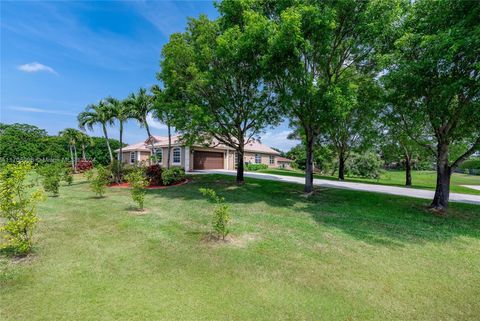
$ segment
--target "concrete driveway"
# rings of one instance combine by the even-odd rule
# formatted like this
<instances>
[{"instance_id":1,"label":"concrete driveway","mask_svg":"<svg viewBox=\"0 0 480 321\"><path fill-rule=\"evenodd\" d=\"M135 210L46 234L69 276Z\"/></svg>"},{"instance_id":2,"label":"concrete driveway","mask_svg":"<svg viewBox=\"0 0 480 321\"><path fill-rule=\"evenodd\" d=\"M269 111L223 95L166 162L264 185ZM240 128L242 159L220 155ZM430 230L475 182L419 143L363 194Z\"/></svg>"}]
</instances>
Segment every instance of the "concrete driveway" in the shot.
<instances>
[{"instance_id":1,"label":"concrete driveway","mask_svg":"<svg viewBox=\"0 0 480 321\"><path fill-rule=\"evenodd\" d=\"M313 183L315 186L336 188L372 192L403 196L427 199L432 199L434 195L433 191L419 189L400 187L380 185L360 183L347 182L326 180L322 179L314 179ZM304 184L304 177L299 177L288 176L251 172L244 172L245 177L291 183ZM474 195L455 193L450 193L450 201L480 205L480 195ZM195 170L190 174L221 174L225 175L236 176L236 172L229 170Z\"/></svg>"}]
</instances>

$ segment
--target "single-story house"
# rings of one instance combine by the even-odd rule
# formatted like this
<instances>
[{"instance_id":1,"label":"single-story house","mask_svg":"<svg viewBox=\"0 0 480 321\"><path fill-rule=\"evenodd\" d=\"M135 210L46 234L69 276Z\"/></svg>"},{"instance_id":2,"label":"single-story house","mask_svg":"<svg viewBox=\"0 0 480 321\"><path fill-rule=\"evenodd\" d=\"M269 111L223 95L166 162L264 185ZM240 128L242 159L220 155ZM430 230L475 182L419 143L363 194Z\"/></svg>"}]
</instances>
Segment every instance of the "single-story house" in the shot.
<instances>
[{"instance_id":1,"label":"single-story house","mask_svg":"<svg viewBox=\"0 0 480 321\"><path fill-rule=\"evenodd\" d=\"M233 170L236 168L237 154L234 149L214 141L212 146L185 146L180 140L180 135L175 135L171 137L171 150L170 165L184 167L186 171L200 169L222 169ZM122 162L129 164L133 164L142 162L149 163L152 155L155 154L159 164L166 168L168 157L168 137L156 136L152 136L154 151L152 152L151 142L148 140L123 147L122 152ZM265 164L270 167L280 167L284 163L278 163L280 153L265 145L256 140L252 140L245 144L244 162L248 163ZM114 152L119 153L119 148Z\"/></svg>"},{"instance_id":2,"label":"single-story house","mask_svg":"<svg viewBox=\"0 0 480 321\"><path fill-rule=\"evenodd\" d=\"M293 160L283 157L277 157L277 163L279 168L291 169L291 164L293 161Z\"/></svg>"}]
</instances>

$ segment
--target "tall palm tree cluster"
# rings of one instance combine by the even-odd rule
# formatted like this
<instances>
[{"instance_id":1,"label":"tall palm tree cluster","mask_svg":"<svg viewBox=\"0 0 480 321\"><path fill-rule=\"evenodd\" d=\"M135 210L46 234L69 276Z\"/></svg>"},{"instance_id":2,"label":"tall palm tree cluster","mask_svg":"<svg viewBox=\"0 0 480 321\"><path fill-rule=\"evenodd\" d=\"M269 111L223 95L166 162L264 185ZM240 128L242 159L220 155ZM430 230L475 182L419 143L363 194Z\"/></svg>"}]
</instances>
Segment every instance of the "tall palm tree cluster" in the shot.
<instances>
[{"instance_id":1,"label":"tall palm tree cluster","mask_svg":"<svg viewBox=\"0 0 480 321\"><path fill-rule=\"evenodd\" d=\"M93 130L94 126L101 126L107 145L111 162L114 161L113 153L109 144L107 128L118 124L120 148L118 155L118 171L121 171L122 162L121 161L123 145L124 124L129 120L136 120L142 128L145 128L153 152L154 147L151 133L147 119L149 115L166 124L168 128L169 142L170 147L171 133L170 119L167 109L162 107L162 89L158 86L152 86L150 92L141 87L138 92L129 94L125 99L121 100L116 98L110 97L101 100L96 104L91 104L86 107L85 110L78 115L78 120L79 128L83 130Z\"/></svg>"},{"instance_id":2,"label":"tall palm tree cluster","mask_svg":"<svg viewBox=\"0 0 480 321\"><path fill-rule=\"evenodd\" d=\"M81 145L82 155L82 160L86 160L86 155L85 151L87 146L93 145L93 140L86 134L76 129L72 128L67 128L59 132L59 135L65 138L68 142L71 160L72 171L76 171L78 160L77 149L77 145Z\"/></svg>"}]
</instances>

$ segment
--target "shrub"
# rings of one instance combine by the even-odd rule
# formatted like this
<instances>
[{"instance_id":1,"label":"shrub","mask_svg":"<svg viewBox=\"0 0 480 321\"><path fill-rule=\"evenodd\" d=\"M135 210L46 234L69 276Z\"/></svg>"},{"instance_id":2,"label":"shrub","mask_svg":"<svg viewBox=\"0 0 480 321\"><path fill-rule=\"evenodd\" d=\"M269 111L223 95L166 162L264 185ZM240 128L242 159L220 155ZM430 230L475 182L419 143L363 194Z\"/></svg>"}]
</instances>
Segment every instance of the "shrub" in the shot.
<instances>
[{"instance_id":1,"label":"shrub","mask_svg":"<svg viewBox=\"0 0 480 321\"><path fill-rule=\"evenodd\" d=\"M249 171L256 171L261 170L268 169L268 165L264 164L246 164L245 167L246 170Z\"/></svg>"},{"instance_id":2,"label":"shrub","mask_svg":"<svg viewBox=\"0 0 480 321\"><path fill-rule=\"evenodd\" d=\"M148 179L151 185L162 185L163 181L162 180L162 169L160 165L156 164L146 167L145 172L146 176Z\"/></svg>"},{"instance_id":3,"label":"shrub","mask_svg":"<svg viewBox=\"0 0 480 321\"><path fill-rule=\"evenodd\" d=\"M6 220L0 227L0 231L5 232L5 237L6 243L5 248L16 255L24 255L31 251L32 244L32 234L37 221L36 210L36 205L42 198L42 194L40 190L31 191L32 186L26 184L26 178L32 169L32 164L25 162L15 164L10 164L3 167L0 173L0 216Z\"/></svg>"},{"instance_id":4,"label":"shrub","mask_svg":"<svg viewBox=\"0 0 480 321\"><path fill-rule=\"evenodd\" d=\"M361 154L352 154L347 161L346 166L346 174L349 176L355 176L360 177L377 179L380 177L382 165L382 161L378 155L372 152L368 152Z\"/></svg>"},{"instance_id":5,"label":"shrub","mask_svg":"<svg viewBox=\"0 0 480 321\"><path fill-rule=\"evenodd\" d=\"M95 174L93 169L91 169L89 170L85 172L84 171L84 175L87 180L88 181L90 182L93 178Z\"/></svg>"},{"instance_id":6,"label":"shrub","mask_svg":"<svg viewBox=\"0 0 480 321\"><path fill-rule=\"evenodd\" d=\"M143 167L137 166L139 165L124 164L122 168L120 179L121 182L123 182L127 181L126 176L135 171L139 168L142 168L143 171Z\"/></svg>"},{"instance_id":7,"label":"shrub","mask_svg":"<svg viewBox=\"0 0 480 321\"><path fill-rule=\"evenodd\" d=\"M462 170L471 169L480 170L480 158L478 159L471 159L467 160L460 165L459 168L464 169Z\"/></svg>"},{"instance_id":8,"label":"shrub","mask_svg":"<svg viewBox=\"0 0 480 321\"><path fill-rule=\"evenodd\" d=\"M63 180L70 186L73 182L73 176L72 172L70 168L65 168L63 175Z\"/></svg>"},{"instance_id":9,"label":"shrub","mask_svg":"<svg viewBox=\"0 0 480 321\"><path fill-rule=\"evenodd\" d=\"M92 161L84 160L79 160L76 167L77 171L82 173L89 170L93 168L93 163Z\"/></svg>"},{"instance_id":10,"label":"shrub","mask_svg":"<svg viewBox=\"0 0 480 321\"><path fill-rule=\"evenodd\" d=\"M229 233L228 225L230 220L229 211L229 206L225 202L225 198L218 196L214 190L205 188L200 188L199 191L206 197L210 199L216 203L216 205L213 213L212 226L215 234L220 238L221 237L223 241Z\"/></svg>"},{"instance_id":11,"label":"shrub","mask_svg":"<svg viewBox=\"0 0 480 321\"><path fill-rule=\"evenodd\" d=\"M59 192L60 181L61 181L65 172L65 169L62 163L52 163L46 164L41 166L37 168L37 172L42 178L42 183L43 187L46 192L51 192L54 196L58 196Z\"/></svg>"},{"instance_id":12,"label":"shrub","mask_svg":"<svg viewBox=\"0 0 480 321\"><path fill-rule=\"evenodd\" d=\"M164 185L169 185L185 180L186 177L184 169L179 167L171 167L171 168L163 170L161 175L162 179Z\"/></svg>"},{"instance_id":13,"label":"shrub","mask_svg":"<svg viewBox=\"0 0 480 321\"><path fill-rule=\"evenodd\" d=\"M118 160L114 159L110 165L109 164L108 168L111 174L111 178L113 179L113 182L121 183L126 181L126 176L137 169L139 167L138 165L124 164L120 167L120 163Z\"/></svg>"},{"instance_id":14,"label":"shrub","mask_svg":"<svg viewBox=\"0 0 480 321\"><path fill-rule=\"evenodd\" d=\"M144 206L144 201L146 189L145 189L148 184L148 180L145 176L143 168L138 168L135 170L130 172L126 177L131 189L131 195L134 202L136 202L140 210L143 210Z\"/></svg>"},{"instance_id":15,"label":"shrub","mask_svg":"<svg viewBox=\"0 0 480 321\"><path fill-rule=\"evenodd\" d=\"M109 177L110 179L111 174L108 168L100 165L96 167L96 173L95 173L91 170L87 172L89 176L90 186L92 190L97 196L102 197L103 197L104 193L105 193L106 187L109 182Z\"/></svg>"}]
</instances>

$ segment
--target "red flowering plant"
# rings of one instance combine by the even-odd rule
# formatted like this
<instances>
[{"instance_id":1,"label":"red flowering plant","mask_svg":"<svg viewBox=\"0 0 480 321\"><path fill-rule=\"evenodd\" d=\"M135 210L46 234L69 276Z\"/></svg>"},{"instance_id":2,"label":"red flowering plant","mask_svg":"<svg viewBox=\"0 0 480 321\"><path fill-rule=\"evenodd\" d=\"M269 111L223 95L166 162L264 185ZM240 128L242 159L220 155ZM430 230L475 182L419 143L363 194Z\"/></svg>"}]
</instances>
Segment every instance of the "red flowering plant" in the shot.
<instances>
[{"instance_id":1,"label":"red flowering plant","mask_svg":"<svg viewBox=\"0 0 480 321\"><path fill-rule=\"evenodd\" d=\"M147 167L146 166L145 173L147 178L152 186L157 185L155 186L162 185L162 169L160 165L156 164L155 164Z\"/></svg>"}]
</instances>

